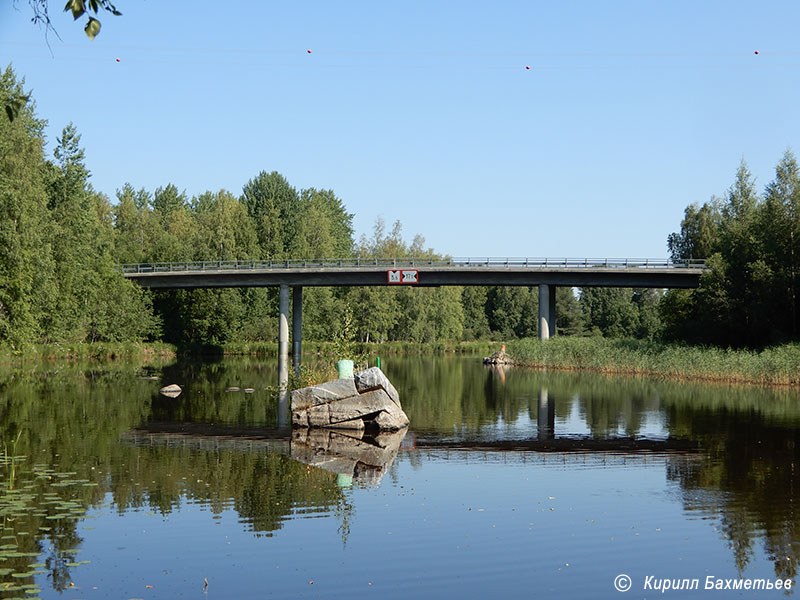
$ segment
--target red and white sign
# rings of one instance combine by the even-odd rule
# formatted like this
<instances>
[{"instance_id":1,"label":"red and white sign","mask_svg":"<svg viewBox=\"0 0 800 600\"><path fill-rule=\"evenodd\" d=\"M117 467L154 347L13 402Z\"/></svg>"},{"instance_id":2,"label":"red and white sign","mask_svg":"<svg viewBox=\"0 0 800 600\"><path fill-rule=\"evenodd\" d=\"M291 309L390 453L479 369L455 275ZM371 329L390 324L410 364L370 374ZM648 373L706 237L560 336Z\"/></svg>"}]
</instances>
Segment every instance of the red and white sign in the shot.
<instances>
[{"instance_id":1,"label":"red and white sign","mask_svg":"<svg viewBox=\"0 0 800 600\"><path fill-rule=\"evenodd\" d=\"M388 284L419 284L419 279L418 270L400 269L388 270Z\"/></svg>"}]
</instances>

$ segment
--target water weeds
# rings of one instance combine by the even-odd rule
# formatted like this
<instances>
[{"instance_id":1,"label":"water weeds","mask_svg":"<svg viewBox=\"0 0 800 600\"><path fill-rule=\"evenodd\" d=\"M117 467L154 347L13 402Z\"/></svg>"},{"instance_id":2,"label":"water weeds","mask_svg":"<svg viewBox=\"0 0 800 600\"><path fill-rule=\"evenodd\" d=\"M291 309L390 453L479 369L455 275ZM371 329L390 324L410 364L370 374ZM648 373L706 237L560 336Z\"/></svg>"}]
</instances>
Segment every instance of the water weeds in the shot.
<instances>
[{"instance_id":1,"label":"water weeds","mask_svg":"<svg viewBox=\"0 0 800 600\"><path fill-rule=\"evenodd\" d=\"M77 519L84 518L87 507L72 490L81 486L93 486L88 479L71 479L77 472L58 472L44 465L27 466L25 456L9 456L7 449L0 457L0 526L3 534L0 538L0 576L10 580L0 591L24 591L27 597L41 592L40 588L30 580L35 576L49 573L49 569L59 570L81 566L90 561L76 561L74 557L80 549L74 546L80 539L75 532ZM48 547L50 552L46 562L34 562L42 555L44 547ZM67 551L61 547L67 544L71 546Z\"/></svg>"}]
</instances>

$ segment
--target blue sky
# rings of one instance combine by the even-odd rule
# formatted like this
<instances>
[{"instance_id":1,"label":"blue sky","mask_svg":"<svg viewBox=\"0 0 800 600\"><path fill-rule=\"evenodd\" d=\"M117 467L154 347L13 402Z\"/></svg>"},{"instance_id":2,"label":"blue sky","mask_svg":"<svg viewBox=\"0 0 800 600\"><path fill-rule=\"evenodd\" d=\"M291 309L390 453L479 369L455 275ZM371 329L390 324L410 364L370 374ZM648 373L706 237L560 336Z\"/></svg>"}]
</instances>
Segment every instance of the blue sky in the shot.
<instances>
[{"instance_id":1,"label":"blue sky","mask_svg":"<svg viewBox=\"0 0 800 600\"><path fill-rule=\"evenodd\" d=\"M33 92L39 116L47 119L50 148L64 125L72 120L81 134L94 187L112 197L125 182L152 190L171 182L191 195L224 188L236 193L261 170L281 172L295 187L332 188L353 214L357 234L370 233L376 218L401 221L407 238L420 233L435 250L457 256L666 257L666 235L678 229L685 205L725 193L743 157L762 188L772 179L775 165L788 147L799 152L800 3L789 1L727 1L421 2L241 2L116 0L123 17L102 16L102 33L91 43L56 1L51 15L61 40L32 25L27 0L0 3L0 65L11 64Z\"/></svg>"}]
</instances>

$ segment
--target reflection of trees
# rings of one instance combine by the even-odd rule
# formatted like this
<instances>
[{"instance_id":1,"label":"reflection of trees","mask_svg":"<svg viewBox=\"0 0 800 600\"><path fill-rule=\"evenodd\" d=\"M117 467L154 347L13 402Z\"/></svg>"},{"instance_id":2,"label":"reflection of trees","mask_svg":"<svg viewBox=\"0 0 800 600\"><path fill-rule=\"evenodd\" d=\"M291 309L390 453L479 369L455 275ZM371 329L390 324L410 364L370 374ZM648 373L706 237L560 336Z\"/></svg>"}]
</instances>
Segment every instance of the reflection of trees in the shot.
<instances>
[{"instance_id":1,"label":"reflection of trees","mask_svg":"<svg viewBox=\"0 0 800 600\"><path fill-rule=\"evenodd\" d=\"M738 570L743 572L752 558L756 539L762 538L766 555L774 562L776 577L795 578L800 554L800 513L794 510L800 490L800 475L797 471L797 447L800 436L797 429L782 424L755 411L714 411L703 409L693 411L684 405L668 407L669 419L676 429L699 440L709 458L688 465L680 458L671 459L667 476L680 483L687 509L720 517L723 532L730 540Z\"/></svg>"},{"instance_id":2,"label":"reflection of trees","mask_svg":"<svg viewBox=\"0 0 800 600\"><path fill-rule=\"evenodd\" d=\"M239 358L220 361L182 362L169 366L162 371L162 380L166 383L179 383L185 392L174 399L156 395L152 404L152 418L162 421L185 421L232 424L275 424L277 417L277 401L265 391L267 387L274 387L277 380L277 370L275 360L259 361L248 358ZM252 388L257 391L251 394L224 391L228 387Z\"/></svg>"},{"instance_id":3,"label":"reflection of trees","mask_svg":"<svg viewBox=\"0 0 800 600\"><path fill-rule=\"evenodd\" d=\"M70 581L70 563L76 559L67 551L80 545L82 539L77 532L78 517L63 517L66 511L57 504L58 499L84 507L100 504L106 491L100 486L69 485L64 487L52 485L65 483L59 473L71 473L70 479L97 482L104 468L119 455L118 439L121 432L140 422L148 412L153 383L137 380L138 369L131 365L117 365L111 370L102 370L64 363L60 364L11 369L0 373L0 440L19 439L14 452L31 458L19 465L20 477L16 487L28 486L24 498L24 514L2 517L3 536L15 536L21 553L45 553L45 563L54 589L65 590ZM33 557L17 557L2 566L23 573ZM49 471L35 475L33 461ZM1 473L0 486L9 483Z\"/></svg>"},{"instance_id":4,"label":"reflection of trees","mask_svg":"<svg viewBox=\"0 0 800 600\"><path fill-rule=\"evenodd\" d=\"M47 478L36 480L37 495L57 490L66 498L84 507L99 506L109 492L120 510L147 506L167 514L187 499L207 503L215 514L232 507L257 535L271 535L290 514L335 510L341 516L349 510L333 474L310 468L275 454L230 450L200 451L191 448L153 447L143 448L119 443L122 434L150 420L154 404L162 415L176 413L187 420L263 423L271 417L271 403L265 400L266 381L273 382L271 370L255 363L232 361L225 367L210 362L185 370L170 366L162 380L185 377L190 383L182 401L164 400L157 393L160 382L138 379L143 370L138 365L114 364L106 369L86 369L76 364L59 364L50 369L11 370L0 373L0 441L19 439L15 451L57 472L71 472L70 477L99 484L54 488ZM3 535L18 536L20 553L45 553L45 561L54 589L64 590L71 580L69 564L76 559L68 552L82 543L77 531L78 518L46 519L57 514L57 508L39 501L32 491L27 515L0 519ZM34 558L22 556L5 561L2 566L22 573ZM261 394L224 393L226 385L261 387ZM0 468L0 486L7 487L9 475ZM28 483L19 475L17 485Z\"/></svg>"},{"instance_id":5,"label":"reflection of trees","mask_svg":"<svg viewBox=\"0 0 800 600\"><path fill-rule=\"evenodd\" d=\"M798 428L800 424L800 394L799 390L736 386L715 386L644 379L614 378L588 374L548 373L512 368L501 378L467 359L441 360L427 366L422 358L393 357L388 371L403 396L402 401L416 431L434 430L451 435L455 426L463 426L468 432L477 432L483 423L512 422L525 413L535 422L537 415L537 393L544 387L556 405L556 421L568 416L574 402L593 438L640 435L647 415L661 415L669 437L697 442L706 455L700 458L675 455L669 458L668 476L683 488L685 508L718 518L740 571L744 571L762 539L765 555L774 562L776 577L789 578L796 576L800 554L800 511L795 510L800 489L797 470Z\"/></svg>"},{"instance_id":6,"label":"reflection of trees","mask_svg":"<svg viewBox=\"0 0 800 600\"><path fill-rule=\"evenodd\" d=\"M506 371L502 377L482 365L479 358L449 357L391 356L385 366L385 371L400 392L404 408L412 420L411 430L452 433L454 426L475 432L483 425L496 423L499 419L512 424L525 414L536 421L538 391L544 387L556 401L556 420L570 417L574 402L580 416L593 436L639 435L647 415L660 415L663 406L681 404L691 410L702 407L715 411L752 411L800 424L800 394L796 390L749 387L713 386L643 378L608 377L595 374L539 371L517 368ZM685 432L675 428L675 423L670 423L669 431L675 437L688 437Z\"/></svg>"},{"instance_id":7,"label":"reflection of trees","mask_svg":"<svg viewBox=\"0 0 800 600\"><path fill-rule=\"evenodd\" d=\"M460 357L439 359L420 357L392 357L386 372L401 392L401 400L415 431L453 432L454 426L471 433L479 431L482 426L502 421L508 424L516 423L522 415L527 415L531 421L537 421L537 405L539 389L546 388L550 399L555 402L556 420L568 418L573 410L573 399L577 398L580 414L593 436L604 437L616 435L621 431L626 435L635 435L640 431L645 413L659 406L659 383L646 380L627 380L562 373L552 373L523 369L510 369L501 375L489 368L484 368L479 358L465 359Z\"/></svg>"},{"instance_id":8,"label":"reflection of trees","mask_svg":"<svg viewBox=\"0 0 800 600\"><path fill-rule=\"evenodd\" d=\"M252 531L268 535L281 528L284 520L290 515L337 510L344 501L344 492L337 486L335 474L318 469L311 469L280 454L230 449L204 450L183 446L177 442L173 445L133 446L126 448L128 459L111 466L112 492L114 503L121 512L131 508L148 507L165 515L178 508L184 500L206 503L216 515L232 507Z\"/></svg>"}]
</instances>

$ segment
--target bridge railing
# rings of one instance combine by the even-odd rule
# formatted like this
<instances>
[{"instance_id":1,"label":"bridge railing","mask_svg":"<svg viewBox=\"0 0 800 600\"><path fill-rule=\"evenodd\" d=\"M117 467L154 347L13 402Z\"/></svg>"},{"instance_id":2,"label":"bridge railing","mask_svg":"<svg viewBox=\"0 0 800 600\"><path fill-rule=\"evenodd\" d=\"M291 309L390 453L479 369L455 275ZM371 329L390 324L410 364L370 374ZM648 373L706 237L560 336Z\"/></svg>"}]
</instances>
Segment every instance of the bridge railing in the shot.
<instances>
[{"instance_id":1,"label":"bridge railing","mask_svg":"<svg viewBox=\"0 0 800 600\"><path fill-rule=\"evenodd\" d=\"M162 262L118 265L125 274L149 273L268 270L342 268L420 268L424 267L469 269L474 268L529 268L533 269L566 268L584 269L597 268L634 269L656 269L695 270L705 268L705 261L697 259L675 261L667 259L591 258L462 258L437 259L421 258L382 259L357 257L340 259L307 259L214 261L170 262Z\"/></svg>"}]
</instances>

